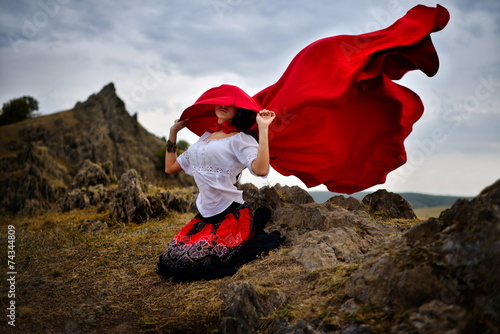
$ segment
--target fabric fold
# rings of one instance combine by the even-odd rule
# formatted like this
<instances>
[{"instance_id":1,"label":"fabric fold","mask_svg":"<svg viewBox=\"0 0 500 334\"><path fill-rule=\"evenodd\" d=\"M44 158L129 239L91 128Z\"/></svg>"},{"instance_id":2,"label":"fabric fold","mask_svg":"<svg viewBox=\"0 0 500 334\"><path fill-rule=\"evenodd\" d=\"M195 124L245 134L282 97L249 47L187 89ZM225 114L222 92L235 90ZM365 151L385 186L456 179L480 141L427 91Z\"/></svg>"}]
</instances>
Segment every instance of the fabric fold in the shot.
<instances>
[{"instance_id":1,"label":"fabric fold","mask_svg":"<svg viewBox=\"0 0 500 334\"><path fill-rule=\"evenodd\" d=\"M275 111L278 117L270 126L270 150L272 167L283 175L295 175L309 187L325 184L330 191L350 194L384 182L388 173L407 161L404 141L423 112L423 104L416 93L392 81L399 79L410 70L420 70L428 76L435 75L439 67L438 57L430 37L430 33L444 29L449 19L448 11L440 5L434 8L418 5L388 28L360 35L344 35L325 38L311 44L298 53L278 81L253 96L261 107Z\"/></svg>"}]
</instances>

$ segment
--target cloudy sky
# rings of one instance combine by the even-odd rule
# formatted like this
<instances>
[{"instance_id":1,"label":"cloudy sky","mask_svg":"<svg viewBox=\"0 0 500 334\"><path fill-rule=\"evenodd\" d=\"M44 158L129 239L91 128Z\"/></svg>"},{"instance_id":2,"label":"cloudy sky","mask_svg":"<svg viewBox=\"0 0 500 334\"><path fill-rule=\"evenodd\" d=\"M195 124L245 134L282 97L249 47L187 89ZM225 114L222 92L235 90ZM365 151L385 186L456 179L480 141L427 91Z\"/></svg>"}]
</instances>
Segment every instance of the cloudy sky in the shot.
<instances>
[{"instance_id":1,"label":"cloudy sky","mask_svg":"<svg viewBox=\"0 0 500 334\"><path fill-rule=\"evenodd\" d=\"M40 103L40 113L46 114L69 109L110 82L114 83L129 112L136 113L144 127L158 136L166 136L173 120L205 90L223 83L238 85L251 95L272 84L279 78L294 55L309 43L324 37L343 34L359 34L387 27L419 2L432 7L439 3L450 11L451 21L443 31L432 35L441 60L440 72L430 79L420 72L408 74L399 82L420 94L426 110L406 142L409 159L407 164L390 174L386 183L373 189L383 188L397 192L411 191L432 194L472 196L500 177L500 0L415 1L411 0L267 0L147 0L141 1L1 0L0 22L0 103L25 95L34 96ZM304 186L299 180L272 172L265 181L246 174L243 181L262 185L275 183ZM193 143L198 137L183 129L179 137ZM312 190L327 189L320 186Z\"/></svg>"}]
</instances>

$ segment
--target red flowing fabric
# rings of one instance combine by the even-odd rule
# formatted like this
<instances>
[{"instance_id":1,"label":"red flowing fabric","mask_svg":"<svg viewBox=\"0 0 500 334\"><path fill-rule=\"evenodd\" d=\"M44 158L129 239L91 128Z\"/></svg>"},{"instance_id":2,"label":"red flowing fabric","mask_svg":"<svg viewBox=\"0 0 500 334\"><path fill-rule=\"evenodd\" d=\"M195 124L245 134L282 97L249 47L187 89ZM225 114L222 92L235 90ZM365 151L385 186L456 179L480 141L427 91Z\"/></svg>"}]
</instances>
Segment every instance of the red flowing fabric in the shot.
<instances>
[{"instance_id":1,"label":"red flowing fabric","mask_svg":"<svg viewBox=\"0 0 500 334\"><path fill-rule=\"evenodd\" d=\"M438 4L436 8L419 5L410 10L407 14L386 29L359 35L346 35L330 37L316 41L299 52L277 82L253 96L259 107L275 111L277 115L269 130L271 166L282 175L295 175L309 187L325 184L330 191L350 194L384 182L388 173L406 163L405 139L411 131L414 123L421 117L424 108L420 98L413 91L394 82L410 70L420 70L428 76L436 75L439 65L438 57L429 35L444 28L449 20L449 12ZM204 125L206 131L213 121Z\"/></svg>"}]
</instances>

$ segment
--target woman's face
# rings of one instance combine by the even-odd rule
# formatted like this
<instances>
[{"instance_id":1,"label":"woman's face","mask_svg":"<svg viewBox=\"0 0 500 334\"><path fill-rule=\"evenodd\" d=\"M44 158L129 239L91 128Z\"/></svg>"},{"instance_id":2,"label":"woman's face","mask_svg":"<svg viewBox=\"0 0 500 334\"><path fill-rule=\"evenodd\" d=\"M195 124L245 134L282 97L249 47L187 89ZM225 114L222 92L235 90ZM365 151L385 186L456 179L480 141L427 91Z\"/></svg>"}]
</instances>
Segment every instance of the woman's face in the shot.
<instances>
[{"instance_id":1,"label":"woman's face","mask_svg":"<svg viewBox=\"0 0 500 334\"><path fill-rule=\"evenodd\" d=\"M237 115L237 108L235 107L229 106L219 105L215 107L215 113L219 120L219 123L230 121Z\"/></svg>"}]
</instances>

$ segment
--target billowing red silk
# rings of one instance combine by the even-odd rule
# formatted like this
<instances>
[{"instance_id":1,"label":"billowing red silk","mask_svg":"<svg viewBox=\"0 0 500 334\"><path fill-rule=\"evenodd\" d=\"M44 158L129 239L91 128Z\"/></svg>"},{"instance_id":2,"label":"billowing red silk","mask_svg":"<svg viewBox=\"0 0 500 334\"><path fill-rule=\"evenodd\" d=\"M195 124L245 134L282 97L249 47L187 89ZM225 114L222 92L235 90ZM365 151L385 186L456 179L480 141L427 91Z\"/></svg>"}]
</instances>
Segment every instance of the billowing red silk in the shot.
<instances>
[{"instance_id":1,"label":"billowing red silk","mask_svg":"<svg viewBox=\"0 0 500 334\"><path fill-rule=\"evenodd\" d=\"M278 81L253 96L258 105L246 109L258 110L263 108L275 111L277 115L269 130L271 166L282 175L295 175L309 187L325 184L330 191L350 194L384 182L388 173L406 163L406 153L403 142L423 112L423 105L419 97L413 91L394 82L410 70L420 70L429 76L435 75L439 66L438 58L430 37L430 33L444 29L449 19L449 12L439 5L435 8L418 5L388 28L366 34L334 36L316 41L299 52ZM201 124L206 114L200 113L200 119L194 111L196 103L183 113L180 119L194 117L188 121L187 125L194 133L201 134L213 124L214 120L209 123ZM221 95L211 100L220 104ZM205 98L204 103L209 104Z\"/></svg>"}]
</instances>

